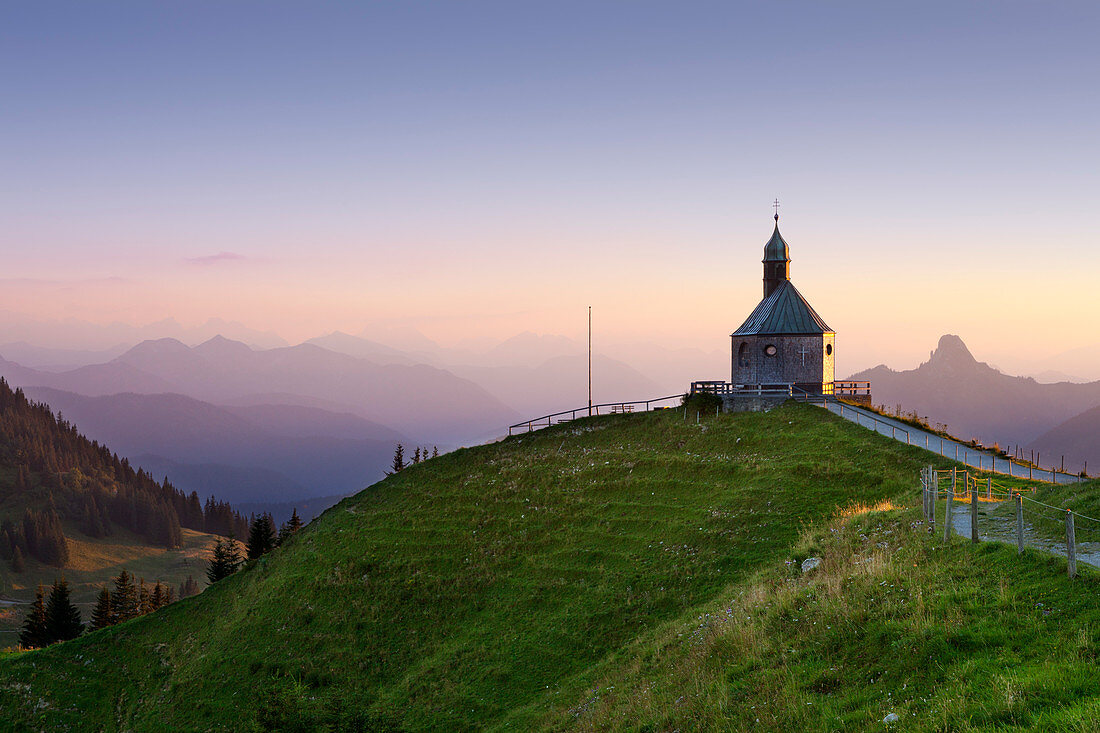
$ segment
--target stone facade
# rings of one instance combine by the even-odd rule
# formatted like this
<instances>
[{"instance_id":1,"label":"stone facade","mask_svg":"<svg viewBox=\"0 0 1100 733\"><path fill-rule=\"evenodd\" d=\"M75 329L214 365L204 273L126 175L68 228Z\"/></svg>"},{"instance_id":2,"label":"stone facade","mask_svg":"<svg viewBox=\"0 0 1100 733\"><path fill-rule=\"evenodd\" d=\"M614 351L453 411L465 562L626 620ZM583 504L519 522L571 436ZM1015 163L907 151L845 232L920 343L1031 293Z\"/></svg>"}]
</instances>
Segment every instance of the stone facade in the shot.
<instances>
[{"instance_id":1,"label":"stone facade","mask_svg":"<svg viewBox=\"0 0 1100 733\"><path fill-rule=\"evenodd\" d=\"M790 398L785 395L761 395L749 393L730 393L722 396L722 411L727 413L736 412L765 412L781 405Z\"/></svg>"},{"instance_id":2,"label":"stone facade","mask_svg":"<svg viewBox=\"0 0 1100 733\"><path fill-rule=\"evenodd\" d=\"M793 383L808 391L820 393L823 385L834 381L834 353L835 333L804 335L786 334L732 335L731 340L731 382L736 385L784 384Z\"/></svg>"}]
</instances>

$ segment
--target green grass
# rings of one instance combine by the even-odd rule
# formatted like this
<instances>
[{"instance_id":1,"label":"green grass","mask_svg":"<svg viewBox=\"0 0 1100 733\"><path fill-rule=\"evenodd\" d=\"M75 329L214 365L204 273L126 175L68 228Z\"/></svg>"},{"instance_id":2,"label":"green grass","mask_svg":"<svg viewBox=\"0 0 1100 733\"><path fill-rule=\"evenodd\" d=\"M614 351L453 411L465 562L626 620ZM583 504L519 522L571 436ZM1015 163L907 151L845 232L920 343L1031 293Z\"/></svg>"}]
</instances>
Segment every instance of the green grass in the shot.
<instances>
[{"instance_id":1,"label":"green grass","mask_svg":"<svg viewBox=\"0 0 1100 733\"><path fill-rule=\"evenodd\" d=\"M723 730L756 725L817 730L875 728L892 696L908 726L955 727L1085 719L1094 683L1073 677L1093 654L1092 577L1070 584L1059 577L1056 560L1024 556L994 545L940 547L921 533L912 510L856 516L828 530L840 507L897 499L919 504L918 471L930 456L809 406L790 405L766 414L723 415L696 425L676 410L590 419L435 458L387 479L325 512L288 545L196 597L128 623L65 644L0 660L0 718L26 729L122 730L513 729ZM826 559L822 570L803 579L790 565L813 553ZM1077 654L1056 660L1048 674L1035 664L1051 651Z\"/></svg>"},{"instance_id":2,"label":"green grass","mask_svg":"<svg viewBox=\"0 0 1100 733\"><path fill-rule=\"evenodd\" d=\"M725 599L700 609L635 644L627 658L608 668L583 705L562 717L560 727L635 730L882 730L888 713L899 715L898 729L909 731L1029 730L1096 730L1100 725L1100 681L1094 673L1100 649L1100 577L1089 568L1073 582L1066 578L1064 561L1029 550L1020 558L1012 547L994 542L972 545L957 538L947 545L929 536L916 509L861 513L806 532L791 554L821 557L821 567L803 576L796 565L773 565Z\"/></svg>"},{"instance_id":3,"label":"green grass","mask_svg":"<svg viewBox=\"0 0 1100 733\"><path fill-rule=\"evenodd\" d=\"M1065 543L1065 510L1070 510L1082 516L1075 517L1075 539L1080 544L1089 544L1088 550L1095 554L1100 551L1100 546L1090 546L1094 543L1100 544L1100 520L1100 502L1100 481L1095 479L1075 484L1035 484L1038 488L1025 496L1048 506L1043 506L1025 500L1023 504L1025 521L1031 530L1052 542ZM1015 506L1009 501L992 513L994 517L1014 532Z\"/></svg>"}]
</instances>

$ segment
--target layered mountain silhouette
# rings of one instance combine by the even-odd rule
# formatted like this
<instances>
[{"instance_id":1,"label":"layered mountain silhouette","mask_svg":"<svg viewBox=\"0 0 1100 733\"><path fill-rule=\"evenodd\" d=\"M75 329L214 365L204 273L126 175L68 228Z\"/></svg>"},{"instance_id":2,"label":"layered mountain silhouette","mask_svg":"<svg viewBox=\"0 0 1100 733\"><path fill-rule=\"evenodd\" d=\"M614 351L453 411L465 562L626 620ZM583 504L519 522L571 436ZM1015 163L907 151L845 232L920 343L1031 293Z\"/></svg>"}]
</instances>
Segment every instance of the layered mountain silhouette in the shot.
<instances>
[{"instance_id":1,"label":"layered mountain silhouette","mask_svg":"<svg viewBox=\"0 0 1100 733\"><path fill-rule=\"evenodd\" d=\"M142 394L176 393L213 403L259 404L258 395L279 394L296 396L303 405L314 401L342 406L343 410L427 442L446 444L469 442L497 435L519 415L481 387L442 369L425 365L379 364L309 344L258 351L243 343L218 336L192 348L173 338L145 341L109 362L56 373L27 369L11 362L0 361L0 373L19 386L42 386L94 397L127 392Z\"/></svg>"},{"instance_id":2,"label":"layered mountain silhouette","mask_svg":"<svg viewBox=\"0 0 1100 733\"><path fill-rule=\"evenodd\" d=\"M93 397L41 387L29 387L24 390L30 399L46 403L89 437L109 446L156 477L168 476L179 488L206 496L212 494L232 502L283 502L352 492L381 478L397 442L410 442L408 438L388 428L347 413L340 414L314 408L288 405L218 406L178 394L143 395L131 393Z\"/></svg>"},{"instance_id":3,"label":"layered mountain silhouette","mask_svg":"<svg viewBox=\"0 0 1100 733\"><path fill-rule=\"evenodd\" d=\"M347 354L392 363L407 363L426 360L478 385L527 418L581 406L587 402L588 361L586 345L567 337L523 332L483 352L455 349L438 349L429 354L402 352L367 339L337 332L306 342ZM685 391L709 355L693 350L671 351L648 345L644 352L660 366L656 379L625 362L596 352L592 364L593 396L596 403L643 400ZM727 369L726 356L722 355L714 362Z\"/></svg>"},{"instance_id":4,"label":"layered mountain silhouette","mask_svg":"<svg viewBox=\"0 0 1100 733\"><path fill-rule=\"evenodd\" d=\"M1073 417L1031 441L1034 449L1049 457L1050 461L1060 460L1061 455L1065 457L1067 470L1076 471L1081 469L1087 461L1089 476L1100 473L1100 405Z\"/></svg>"},{"instance_id":5,"label":"layered mountain silhouette","mask_svg":"<svg viewBox=\"0 0 1100 733\"><path fill-rule=\"evenodd\" d=\"M912 370L895 371L883 365L851 375L850 379L871 381L874 402L892 409L899 404L907 411L912 410L936 423L945 423L951 433L964 438L977 438L984 442L1030 446L1037 436L1043 435L1068 419L1100 404L1100 382L1042 384L1029 377L1011 376L975 359L958 335L943 335L928 361Z\"/></svg>"}]
</instances>

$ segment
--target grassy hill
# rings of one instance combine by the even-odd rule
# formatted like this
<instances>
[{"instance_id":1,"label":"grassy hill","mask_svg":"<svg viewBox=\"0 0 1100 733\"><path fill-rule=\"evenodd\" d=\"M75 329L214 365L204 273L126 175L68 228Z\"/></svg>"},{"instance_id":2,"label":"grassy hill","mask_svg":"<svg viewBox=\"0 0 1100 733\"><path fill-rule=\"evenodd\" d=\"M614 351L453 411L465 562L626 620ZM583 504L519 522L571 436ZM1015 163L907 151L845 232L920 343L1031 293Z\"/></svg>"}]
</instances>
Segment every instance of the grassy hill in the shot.
<instances>
[{"instance_id":1,"label":"grassy hill","mask_svg":"<svg viewBox=\"0 0 1100 733\"><path fill-rule=\"evenodd\" d=\"M889 500L919 504L916 473L927 454L868 432L814 407L790 405L767 414L722 415L694 424L677 411L595 418L441 456L392 476L332 508L282 548L203 593L142 618L44 650L0 660L0 717L30 729L221 730L595 728L646 730L749 728L757 724L816 729L873 728L895 696L906 701L898 711L934 730L951 714L969 715L1000 694L996 720L1011 722L1093 692L1091 682L1057 687L1091 662L1093 639L1086 578L1074 586L1060 580L1049 560L1024 562L993 546L937 548L919 533L919 509L866 512L854 505L890 507ZM1051 679L1038 672L1050 649L1074 650ZM823 568L803 578L794 564L808 553L824 557ZM1034 612L1040 596L1057 605L1054 620ZM1015 678L995 666L1010 661L1024 672ZM1048 637L1023 635L1028 623ZM1003 613L1016 625L1001 633Z\"/></svg>"}]
</instances>

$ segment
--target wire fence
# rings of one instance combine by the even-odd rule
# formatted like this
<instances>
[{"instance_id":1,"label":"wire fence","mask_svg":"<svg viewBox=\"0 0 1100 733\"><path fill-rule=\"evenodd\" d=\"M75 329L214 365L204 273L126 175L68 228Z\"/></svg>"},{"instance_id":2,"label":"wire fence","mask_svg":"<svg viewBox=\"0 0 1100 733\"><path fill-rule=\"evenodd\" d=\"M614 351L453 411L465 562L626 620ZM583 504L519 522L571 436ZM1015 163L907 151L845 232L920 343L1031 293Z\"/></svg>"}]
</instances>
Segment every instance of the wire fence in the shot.
<instances>
[{"instance_id":1,"label":"wire fence","mask_svg":"<svg viewBox=\"0 0 1100 733\"><path fill-rule=\"evenodd\" d=\"M888 416L880 416L866 408L852 405L837 400L829 399L814 404L820 404L831 412L879 433L913 446L917 446L977 469L1032 481L1062 484L1075 483L1085 480L1084 475L1065 472L1055 467L1046 470L1035 463L1019 461L1004 454L957 439L930 432L899 421Z\"/></svg>"},{"instance_id":2,"label":"wire fence","mask_svg":"<svg viewBox=\"0 0 1100 733\"><path fill-rule=\"evenodd\" d=\"M956 468L938 469L930 464L921 469L922 502L924 518L933 536L942 536L944 542L950 542L955 535L969 536L972 543L984 541L1015 542L1019 554L1027 547L1066 557L1069 577L1077 576L1077 561L1100 567L1100 519L1035 499L1035 486L1009 487L994 481L992 477L978 477ZM1085 537L1079 536L1083 529Z\"/></svg>"},{"instance_id":3,"label":"wire fence","mask_svg":"<svg viewBox=\"0 0 1100 733\"><path fill-rule=\"evenodd\" d=\"M508 426L508 436L524 432L530 432L558 424L575 420L581 417L586 417L613 414L640 412L646 412L656 409L663 409L668 406L660 404L683 399L686 394L677 394L664 397L630 402L616 402L596 404L558 412L518 423Z\"/></svg>"}]
</instances>

